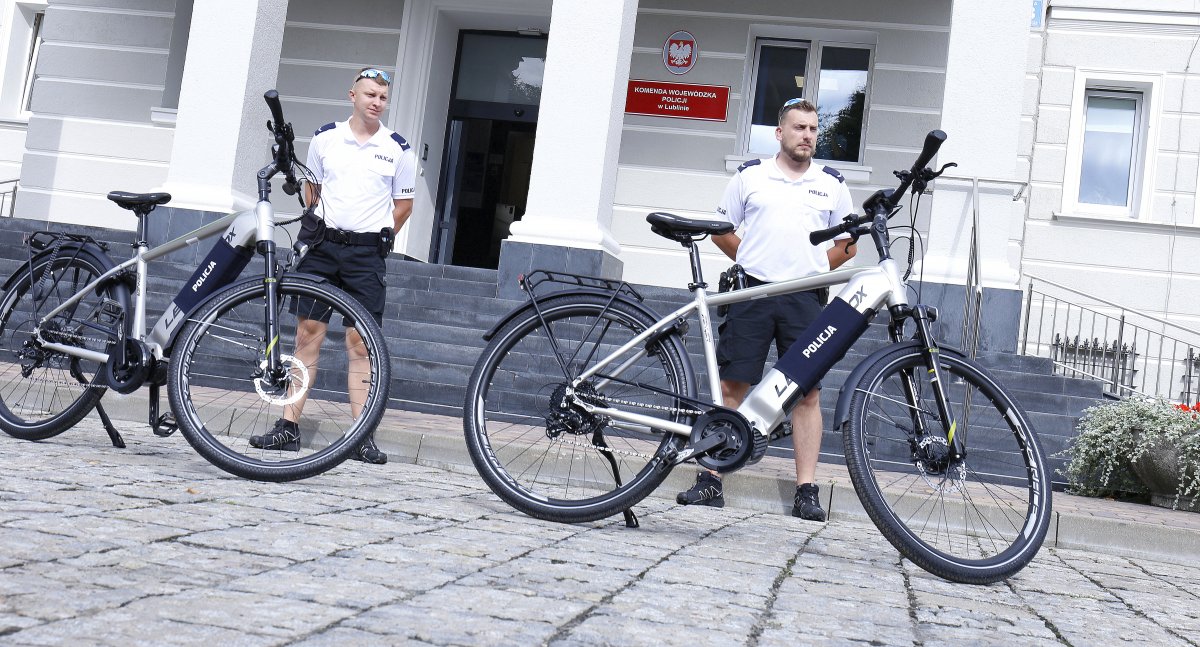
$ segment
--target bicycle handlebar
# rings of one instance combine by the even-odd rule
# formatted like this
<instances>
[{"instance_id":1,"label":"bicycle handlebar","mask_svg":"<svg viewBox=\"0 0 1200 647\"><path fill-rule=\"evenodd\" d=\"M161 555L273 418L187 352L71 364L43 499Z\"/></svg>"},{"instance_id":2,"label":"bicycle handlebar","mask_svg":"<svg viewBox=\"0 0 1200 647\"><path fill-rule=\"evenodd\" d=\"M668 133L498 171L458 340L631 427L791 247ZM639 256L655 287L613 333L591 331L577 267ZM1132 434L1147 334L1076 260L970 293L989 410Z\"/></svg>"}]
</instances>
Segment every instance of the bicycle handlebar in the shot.
<instances>
[{"instance_id":1,"label":"bicycle handlebar","mask_svg":"<svg viewBox=\"0 0 1200 647\"><path fill-rule=\"evenodd\" d=\"M286 178L282 189L289 195L295 195L298 191L299 186L296 179L294 165L295 160L294 139L294 132L290 123L285 122L278 92L272 89L264 93L264 99L271 113L272 119L268 126L274 136L275 144L273 148L273 165L276 170L282 172ZM275 173L263 169L270 174L266 178Z\"/></svg>"},{"instance_id":2,"label":"bicycle handlebar","mask_svg":"<svg viewBox=\"0 0 1200 647\"><path fill-rule=\"evenodd\" d=\"M271 89L264 94L264 98L270 110L275 125L277 130L284 122L284 119L278 93L275 89Z\"/></svg>"},{"instance_id":3,"label":"bicycle handlebar","mask_svg":"<svg viewBox=\"0 0 1200 647\"><path fill-rule=\"evenodd\" d=\"M925 167L937 153L947 137L946 132L939 130L934 130L927 133L922 150L910 170L906 172L896 172L901 179L900 185L894 190L881 190L876 192L863 203L866 214L857 216L852 214L846 217L842 223L826 229L811 232L809 238L811 245L818 245L850 231L857 227L872 222L876 203L890 213L896 201L906 193L914 181L925 173Z\"/></svg>"}]
</instances>

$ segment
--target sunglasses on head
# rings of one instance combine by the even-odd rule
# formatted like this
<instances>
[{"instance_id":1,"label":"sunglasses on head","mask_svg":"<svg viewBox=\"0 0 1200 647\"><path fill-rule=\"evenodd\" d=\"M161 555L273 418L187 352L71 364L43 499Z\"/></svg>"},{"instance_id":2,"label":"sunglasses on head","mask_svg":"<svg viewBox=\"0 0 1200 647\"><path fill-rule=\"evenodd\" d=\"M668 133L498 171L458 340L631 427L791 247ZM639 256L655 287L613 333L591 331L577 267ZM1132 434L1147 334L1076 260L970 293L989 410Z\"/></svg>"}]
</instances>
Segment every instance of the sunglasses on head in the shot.
<instances>
[{"instance_id":1,"label":"sunglasses on head","mask_svg":"<svg viewBox=\"0 0 1200 647\"><path fill-rule=\"evenodd\" d=\"M380 78L386 83L390 85L391 83L391 76L385 71L373 68L362 70L356 78L356 82L359 79L367 78L371 79Z\"/></svg>"},{"instance_id":2,"label":"sunglasses on head","mask_svg":"<svg viewBox=\"0 0 1200 647\"><path fill-rule=\"evenodd\" d=\"M805 100L802 98L794 98L785 102L782 107L786 108L787 107L797 104Z\"/></svg>"}]
</instances>

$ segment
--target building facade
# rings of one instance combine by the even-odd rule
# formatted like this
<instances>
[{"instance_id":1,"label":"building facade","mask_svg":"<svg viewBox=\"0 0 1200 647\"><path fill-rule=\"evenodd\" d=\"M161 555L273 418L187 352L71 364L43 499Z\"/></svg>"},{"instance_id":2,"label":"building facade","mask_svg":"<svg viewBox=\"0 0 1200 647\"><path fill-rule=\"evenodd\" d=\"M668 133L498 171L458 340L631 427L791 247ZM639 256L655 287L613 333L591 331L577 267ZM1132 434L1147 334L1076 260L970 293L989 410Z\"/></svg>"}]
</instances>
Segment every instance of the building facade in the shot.
<instances>
[{"instance_id":1,"label":"building facade","mask_svg":"<svg viewBox=\"0 0 1200 647\"><path fill-rule=\"evenodd\" d=\"M1045 276L1186 324L1200 322L1194 259L1200 240L1194 209L1200 159L1200 84L1190 79L1200 11L1168 0L992 3L916 0L825 3L646 0L344 0L0 0L4 91L0 117L0 179L19 178L15 217L129 229L134 219L103 199L107 190L168 190L177 208L218 214L245 205L253 193L253 171L266 162L264 90L278 87L303 153L314 128L349 115L344 93L358 68L374 65L397 75L386 123L409 140L420 160L418 197L396 250L420 261L499 268L503 274L569 257L571 268L645 284L683 286L690 279L681 248L650 233L644 214L658 210L709 217L733 170L743 161L772 153L774 110L787 98L802 96L820 105L825 133L818 155L843 173L856 201L896 183L891 171L909 167L929 130L940 128L950 136L936 161L958 163L915 211L920 279L930 294L941 295L950 322L962 303L974 213L979 215L979 275L985 291L984 347L1015 347L1024 275ZM704 256L711 277L729 263L711 246ZM1125 192L1095 191L1126 179ZM874 250L861 249L856 263L871 263Z\"/></svg>"}]
</instances>

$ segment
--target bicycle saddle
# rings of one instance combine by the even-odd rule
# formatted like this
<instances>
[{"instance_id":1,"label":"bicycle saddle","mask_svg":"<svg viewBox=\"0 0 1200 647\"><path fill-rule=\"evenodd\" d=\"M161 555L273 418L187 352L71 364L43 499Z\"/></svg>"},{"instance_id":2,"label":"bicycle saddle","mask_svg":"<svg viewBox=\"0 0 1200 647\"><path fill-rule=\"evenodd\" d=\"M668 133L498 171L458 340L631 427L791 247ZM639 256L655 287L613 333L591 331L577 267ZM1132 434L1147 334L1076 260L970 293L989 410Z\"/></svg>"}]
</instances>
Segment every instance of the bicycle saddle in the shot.
<instances>
[{"instance_id":1,"label":"bicycle saddle","mask_svg":"<svg viewBox=\"0 0 1200 647\"><path fill-rule=\"evenodd\" d=\"M647 220L650 224L653 232L663 237L683 243L686 243L707 235L720 235L730 233L735 230L735 226L729 222L703 219L692 219L665 212L654 212L647 215Z\"/></svg>"},{"instance_id":2,"label":"bicycle saddle","mask_svg":"<svg viewBox=\"0 0 1200 647\"><path fill-rule=\"evenodd\" d=\"M165 204L171 200L171 195L165 192L140 194L121 191L113 191L107 194L107 198L123 208L140 212L148 212L155 206Z\"/></svg>"}]
</instances>

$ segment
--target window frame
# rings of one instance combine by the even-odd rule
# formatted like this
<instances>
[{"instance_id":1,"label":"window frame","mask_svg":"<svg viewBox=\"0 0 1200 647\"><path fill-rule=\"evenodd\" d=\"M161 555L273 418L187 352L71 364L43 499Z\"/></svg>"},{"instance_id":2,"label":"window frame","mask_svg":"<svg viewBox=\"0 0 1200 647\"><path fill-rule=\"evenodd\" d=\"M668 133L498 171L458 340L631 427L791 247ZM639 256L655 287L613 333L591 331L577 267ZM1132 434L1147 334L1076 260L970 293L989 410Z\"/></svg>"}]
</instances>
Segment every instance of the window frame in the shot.
<instances>
[{"instance_id":1,"label":"window frame","mask_svg":"<svg viewBox=\"0 0 1200 647\"><path fill-rule=\"evenodd\" d=\"M39 37L45 28L45 16L48 5L47 0L19 0L9 5L9 10L3 17L1 27L8 30L8 38L0 41L6 43L5 51L0 52L0 96L0 119L27 122L31 116L30 106L34 77L43 38Z\"/></svg>"},{"instance_id":2,"label":"window frame","mask_svg":"<svg viewBox=\"0 0 1200 647\"><path fill-rule=\"evenodd\" d=\"M739 121L737 145L734 158L749 159L760 157L769 153L751 152L750 147L754 100L758 90L758 71L761 49L764 45L803 48L808 50L805 74L804 98L813 101L820 95L820 83L821 61L826 47L836 47L868 50L866 93L864 104L863 129L859 144L858 158L857 162L817 159L818 163L826 163L840 167L864 167L869 127L871 87L876 59L877 35L873 32L827 29L800 29L775 26L757 25L750 30L744 76L746 89L742 96L742 109Z\"/></svg>"},{"instance_id":3,"label":"window frame","mask_svg":"<svg viewBox=\"0 0 1200 647\"><path fill-rule=\"evenodd\" d=\"M1062 204L1061 209L1064 214L1148 221L1151 214L1156 161L1163 81L1161 75L1138 74L1076 69L1064 168ZM1115 93L1140 95L1135 120L1134 146L1130 164L1130 182L1127 206L1114 206L1088 203L1079 201L1088 99L1094 96L1114 96Z\"/></svg>"}]
</instances>

